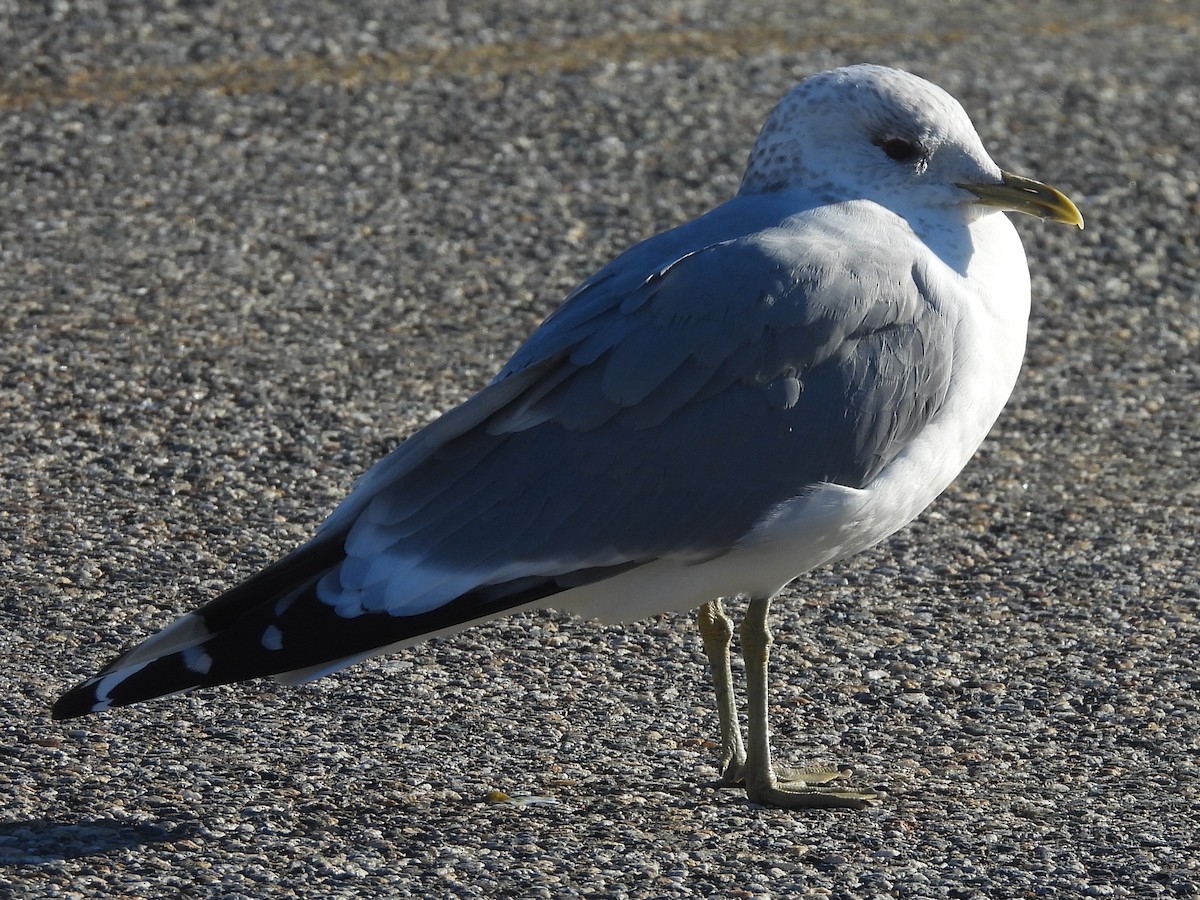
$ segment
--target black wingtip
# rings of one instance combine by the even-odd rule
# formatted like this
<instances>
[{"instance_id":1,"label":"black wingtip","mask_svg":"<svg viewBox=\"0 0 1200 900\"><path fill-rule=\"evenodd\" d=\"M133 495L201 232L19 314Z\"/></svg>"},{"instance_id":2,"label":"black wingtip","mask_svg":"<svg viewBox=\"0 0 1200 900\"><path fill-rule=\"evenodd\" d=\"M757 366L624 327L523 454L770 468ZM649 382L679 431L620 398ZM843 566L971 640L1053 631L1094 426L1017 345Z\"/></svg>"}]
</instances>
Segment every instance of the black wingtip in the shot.
<instances>
[{"instance_id":1,"label":"black wingtip","mask_svg":"<svg viewBox=\"0 0 1200 900\"><path fill-rule=\"evenodd\" d=\"M54 703L51 709L51 718L56 721L80 717L95 712L96 700L95 692L90 682L86 682L61 695Z\"/></svg>"},{"instance_id":2,"label":"black wingtip","mask_svg":"<svg viewBox=\"0 0 1200 900\"><path fill-rule=\"evenodd\" d=\"M436 609L406 617L374 612L346 618L315 595L315 575L298 588L289 582L288 589L299 592L279 610L277 602L283 591L269 591L256 597L242 585L193 614L203 618L203 641L157 657L142 650L141 655L120 657L97 675L64 693L51 707L53 720L74 718L189 690L302 670L363 655L424 635L444 633L471 622L487 619L578 586L608 577L638 565L634 562L573 572L565 576L538 576L477 588ZM270 628L282 633L282 645L269 650L262 640Z\"/></svg>"}]
</instances>

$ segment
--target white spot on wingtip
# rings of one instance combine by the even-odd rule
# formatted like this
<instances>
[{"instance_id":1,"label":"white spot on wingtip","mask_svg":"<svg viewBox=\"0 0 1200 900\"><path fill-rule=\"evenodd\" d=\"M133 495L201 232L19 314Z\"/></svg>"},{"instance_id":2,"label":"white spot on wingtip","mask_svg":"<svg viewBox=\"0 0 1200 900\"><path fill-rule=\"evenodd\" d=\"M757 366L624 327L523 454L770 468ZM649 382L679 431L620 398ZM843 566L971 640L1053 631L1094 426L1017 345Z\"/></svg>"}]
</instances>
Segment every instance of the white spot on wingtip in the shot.
<instances>
[{"instance_id":1,"label":"white spot on wingtip","mask_svg":"<svg viewBox=\"0 0 1200 900\"><path fill-rule=\"evenodd\" d=\"M184 665L190 671L202 675L207 674L211 668L213 660L211 656L197 645L183 650L181 654Z\"/></svg>"},{"instance_id":2,"label":"white spot on wingtip","mask_svg":"<svg viewBox=\"0 0 1200 900\"><path fill-rule=\"evenodd\" d=\"M149 661L136 665L120 669L105 676L95 683L96 704L93 711L101 711L109 709L111 705L111 692L125 680L149 665Z\"/></svg>"},{"instance_id":3,"label":"white spot on wingtip","mask_svg":"<svg viewBox=\"0 0 1200 900\"><path fill-rule=\"evenodd\" d=\"M264 630L261 641L263 647L268 650L277 651L282 649L283 637L281 630L277 626L271 625Z\"/></svg>"},{"instance_id":4,"label":"white spot on wingtip","mask_svg":"<svg viewBox=\"0 0 1200 900\"><path fill-rule=\"evenodd\" d=\"M122 665L131 665L151 661L200 643L211 635L202 616L196 613L189 613L158 633L147 639L122 658Z\"/></svg>"}]
</instances>

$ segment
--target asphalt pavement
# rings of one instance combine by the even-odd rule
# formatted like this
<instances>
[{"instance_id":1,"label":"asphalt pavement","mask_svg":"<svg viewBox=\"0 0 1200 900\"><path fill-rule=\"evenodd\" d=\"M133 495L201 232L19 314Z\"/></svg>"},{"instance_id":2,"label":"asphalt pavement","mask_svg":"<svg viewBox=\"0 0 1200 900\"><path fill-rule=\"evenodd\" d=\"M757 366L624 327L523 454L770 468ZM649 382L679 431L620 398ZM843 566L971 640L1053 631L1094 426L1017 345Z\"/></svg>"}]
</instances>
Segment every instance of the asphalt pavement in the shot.
<instances>
[{"instance_id":1,"label":"asphalt pavement","mask_svg":"<svg viewBox=\"0 0 1200 900\"><path fill-rule=\"evenodd\" d=\"M1180 2L763 3L529 0L521 3L0 3L0 335L0 897L915 897L1200 896L1200 287L1200 3ZM367 466L419 426L476 391L574 284L634 241L692 217L733 194L758 127L777 98L805 73L862 60L910 68L958 96L1002 167L1058 186L1079 203L1086 231L1020 220L1033 274L1034 307L1026 367L1010 406L971 466L921 520L876 550L798 581L775 607L774 746L789 761L850 764L859 783L887 786L888 799L865 812L788 812L751 806L740 792L714 789L716 720L698 638L686 614L609 628L552 613L516 616L294 689L255 681L60 724L48 718L53 697L120 651L304 540ZM531 801L489 804L492 791Z\"/></svg>"}]
</instances>

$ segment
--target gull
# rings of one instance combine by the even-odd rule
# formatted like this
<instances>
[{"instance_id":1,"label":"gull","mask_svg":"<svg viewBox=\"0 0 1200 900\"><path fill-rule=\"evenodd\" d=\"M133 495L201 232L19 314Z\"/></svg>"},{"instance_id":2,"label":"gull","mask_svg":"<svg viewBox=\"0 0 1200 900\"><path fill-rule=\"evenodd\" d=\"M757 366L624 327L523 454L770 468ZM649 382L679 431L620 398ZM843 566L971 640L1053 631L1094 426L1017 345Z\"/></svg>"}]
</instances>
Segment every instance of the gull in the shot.
<instances>
[{"instance_id":1,"label":"gull","mask_svg":"<svg viewBox=\"0 0 1200 900\"><path fill-rule=\"evenodd\" d=\"M911 73L858 64L812 75L791 89L771 112L754 145L737 195L702 216L635 245L576 288L481 391L410 437L366 473L307 543L125 653L56 701L53 716L68 718L196 688L267 676L295 684L501 615L549 607L614 624L694 608L714 684L721 735L720 784L743 785L749 802L780 807L864 807L880 795L833 782L844 772L823 766L789 770L772 762L768 717L769 608L773 598L798 575L872 547L910 522L952 482L981 444L1008 399L1022 363L1031 287L1022 243L1005 210L1083 227L1082 215L1066 196L1045 184L1002 171L990 158L963 108L948 93ZM721 601L748 598L739 636L745 665L747 728L743 742L731 674L733 624Z\"/></svg>"}]
</instances>

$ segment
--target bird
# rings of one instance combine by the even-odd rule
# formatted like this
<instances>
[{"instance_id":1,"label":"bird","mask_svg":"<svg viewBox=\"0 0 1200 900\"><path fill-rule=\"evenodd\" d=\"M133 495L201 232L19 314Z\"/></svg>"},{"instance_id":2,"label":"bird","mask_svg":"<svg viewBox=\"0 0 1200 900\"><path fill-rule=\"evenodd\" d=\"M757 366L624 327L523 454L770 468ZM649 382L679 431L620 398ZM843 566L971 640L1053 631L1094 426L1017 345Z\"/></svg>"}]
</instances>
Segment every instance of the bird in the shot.
<instances>
[{"instance_id":1,"label":"bird","mask_svg":"<svg viewBox=\"0 0 1200 900\"><path fill-rule=\"evenodd\" d=\"M64 719L203 687L267 677L292 685L489 620L522 611L554 609L609 623L626 623L666 612L694 610L713 682L721 739L719 784L743 786L749 803L788 808L863 808L883 795L844 783L845 770L824 766L790 769L773 761L768 718L770 604L793 579L876 545L912 521L959 475L1002 412L1021 368L1031 301L1029 269L1021 240L1006 210L1083 228L1082 214L1065 193L1003 170L990 157L963 107L946 91L906 71L862 63L820 72L800 80L772 109L753 145L737 194L697 218L636 243L569 293L485 387L402 442L364 474L309 541L137 645L56 700L51 715ZM722 603L735 597L748 601L739 632L746 679L746 731L743 739L730 666L734 623Z\"/></svg>"}]
</instances>

